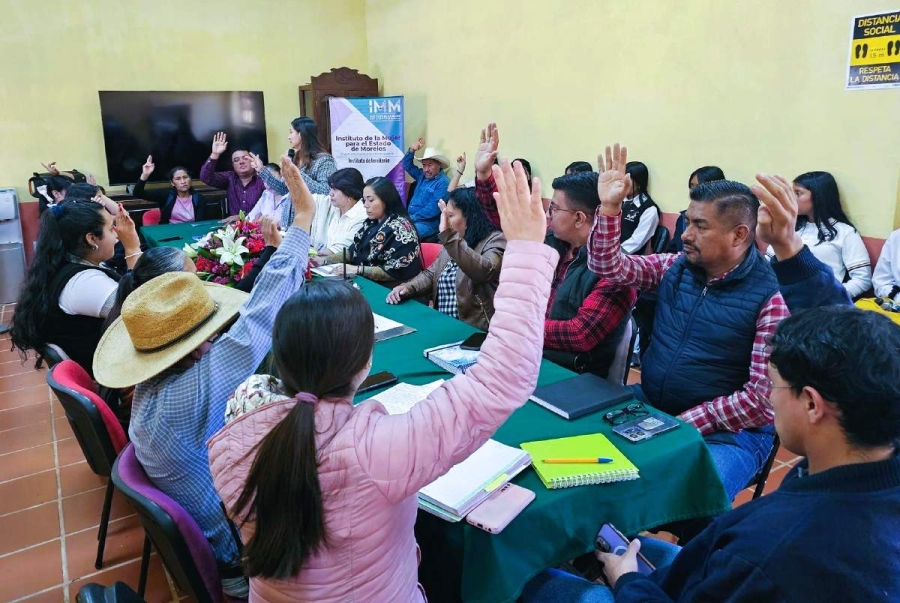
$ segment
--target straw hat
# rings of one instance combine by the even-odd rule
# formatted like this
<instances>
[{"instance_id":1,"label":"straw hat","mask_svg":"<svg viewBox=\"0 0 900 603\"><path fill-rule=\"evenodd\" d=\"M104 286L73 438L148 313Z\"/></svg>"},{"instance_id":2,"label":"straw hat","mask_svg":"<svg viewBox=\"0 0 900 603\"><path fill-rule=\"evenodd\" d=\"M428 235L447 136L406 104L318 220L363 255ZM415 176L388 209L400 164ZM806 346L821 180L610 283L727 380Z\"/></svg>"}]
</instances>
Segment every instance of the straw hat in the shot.
<instances>
[{"instance_id":1,"label":"straw hat","mask_svg":"<svg viewBox=\"0 0 900 603\"><path fill-rule=\"evenodd\" d=\"M417 158L420 162L428 159L436 161L441 164L443 169L447 169L450 165L450 160L435 148L427 147L421 157Z\"/></svg>"},{"instance_id":2,"label":"straw hat","mask_svg":"<svg viewBox=\"0 0 900 603\"><path fill-rule=\"evenodd\" d=\"M115 320L102 337L95 352L93 365L95 378L100 384L112 388L124 388L142 382L169 368L227 325L238 313L248 294L234 289L201 281L193 273L173 272L156 277L138 288L127 298L121 309L121 316Z\"/></svg>"}]
</instances>

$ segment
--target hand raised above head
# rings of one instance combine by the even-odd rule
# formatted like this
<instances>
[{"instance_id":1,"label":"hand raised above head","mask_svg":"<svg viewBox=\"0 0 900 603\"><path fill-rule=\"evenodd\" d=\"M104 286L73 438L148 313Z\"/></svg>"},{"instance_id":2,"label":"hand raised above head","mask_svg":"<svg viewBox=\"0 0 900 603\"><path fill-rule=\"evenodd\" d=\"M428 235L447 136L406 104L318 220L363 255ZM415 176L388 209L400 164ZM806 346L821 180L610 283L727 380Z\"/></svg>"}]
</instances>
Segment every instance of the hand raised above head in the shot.
<instances>
[{"instance_id":1,"label":"hand raised above head","mask_svg":"<svg viewBox=\"0 0 900 603\"><path fill-rule=\"evenodd\" d=\"M498 154L499 142L499 132L496 123L491 122L481 132L479 145L476 153L475 162L476 176L482 180L486 179L491 173L491 169Z\"/></svg>"},{"instance_id":2,"label":"hand raised above head","mask_svg":"<svg viewBox=\"0 0 900 603\"><path fill-rule=\"evenodd\" d=\"M298 168L287 155L282 155L281 160L281 174L290 193L295 215L294 224L309 232L312 219L315 213L315 202Z\"/></svg>"},{"instance_id":3,"label":"hand raised above head","mask_svg":"<svg viewBox=\"0 0 900 603\"><path fill-rule=\"evenodd\" d=\"M463 151L462 155L458 156L457 161L456 159L457 165L457 171L462 174L466 168L466 153Z\"/></svg>"},{"instance_id":4,"label":"hand raised above head","mask_svg":"<svg viewBox=\"0 0 900 603\"><path fill-rule=\"evenodd\" d=\"M511 165L508 158L503 158L498 166L493 166L492 171L498 191L492 194L496 200L503 232L508 240L527 240L543 242L546 235L546 219L541 196L540 179L536 177L532 179L532 186L529 191L527 176L520 162Z\"/></svg>"},{"instance_id":5,"label":"hand raised above head","mask_svg":"<svg viewBox=\"0 0 900 603\"><path fill-rule=\"evenodd\" d=\"M425 143L425 139L422 137L420 137L412 144L410 148L413 152L417 152L422 148L423 148Z\"/></svg>"},{"instance_id":6,"label":"hand raised above head","mask_svg":"<svg viewBox=\"0 0 900 603\"><path fill-rule=\"evenodd\" d=\"M600 173L598 180L598 194L601 201L601 211L606 215L618 215L621 211L622 204L628 192L631 188L631 177L626 173L627 155L627 148L616 143L613 147L606 146L606 160L605 164L602 156L598 154L598 166Z\"/></svg>"},{"instance_id":7,"label":"hand raised above head","mask_svg":"<svg viewBox=\"0 0 900 603\"><path fill-rule=\"evenodd\" d=\"M152 155L148 155L148 157L145 163L142 167L142 175L141 179L146 180L152 174L155 169L155 165L153 161Z\"/></svg>"},{"instance_id":8,"label":"hand raised above head","mask_svg":"<svg viewBox=\"0 0 900 603\"><path fill-rule=\"evenodd\" d=\"M212 154L218 157L222 153L226 151L227 147L227 138L225 132L219 132L214 135L212 146Z\"/></svg>"},{"instance_id":9,"label":"hand raised above head","mask_svg":"<svg viewBox=\"0 0 900 603\"><path fill-rule=\"evenodd\" d=\"M771 176L764 174L757 174L756 178L759 184L750 187L761 202L758 212L756 233L759 238L773 247L777 260L783 261L796 255L803 247L802 239L795 229L798 215L798 203L791 184L780 175Z\"/></svg>"}]
</instances>

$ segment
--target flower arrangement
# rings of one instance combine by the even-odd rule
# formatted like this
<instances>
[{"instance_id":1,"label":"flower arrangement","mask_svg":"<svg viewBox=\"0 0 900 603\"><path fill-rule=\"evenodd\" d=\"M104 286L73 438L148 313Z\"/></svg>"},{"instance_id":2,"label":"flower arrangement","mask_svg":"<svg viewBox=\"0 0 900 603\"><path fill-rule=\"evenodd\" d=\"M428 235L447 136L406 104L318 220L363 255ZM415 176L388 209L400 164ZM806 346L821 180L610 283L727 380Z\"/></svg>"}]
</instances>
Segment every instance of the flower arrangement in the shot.
<instances>
[{"instance_id":1,"label":"flower arrangement","mask_svg":"<svg viewBox=\"0 0 900 603\"><path fill-rule=\"evenodd\" d=\"M259 224L247 221L243 212L240 212L238 221L210 233L195 243L185 245L184 252L194 260L200 279L232 287L248 274L266 246Z\"/></svg>"}]
</instances>

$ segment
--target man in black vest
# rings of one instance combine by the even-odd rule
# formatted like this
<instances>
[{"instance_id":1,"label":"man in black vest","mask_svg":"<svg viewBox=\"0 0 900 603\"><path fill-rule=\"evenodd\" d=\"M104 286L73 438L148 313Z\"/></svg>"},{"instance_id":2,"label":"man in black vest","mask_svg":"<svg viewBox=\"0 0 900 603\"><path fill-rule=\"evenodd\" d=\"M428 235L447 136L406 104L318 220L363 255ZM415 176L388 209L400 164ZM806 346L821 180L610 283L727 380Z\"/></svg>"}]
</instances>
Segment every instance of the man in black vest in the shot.
<instances>
[{"instance_id":1,"label":"man in black vest","mask_svg":"<svg viewBox=\"0 0 900 603\"><path fill-rule=\"evenodd\" d=\"M581 172L555 178L552 184L554 191L548 210L550 232L545 242L559 251L560 259L553 283L545 324L545 358L581 372L589 371L605 377L630 316L630 312L636 298L636 290L599 277L587 268L587 244L592 225L592 218L600 202L597 192L598 173L594 172Z\"/></svg>"},{"instance_id":2,"label":"man in black vest","mask_svg":"<svg viewBox=\"0 0 900 603\"><path fill-rule=\"evenodd\" d=\"M698 429L704 436L728 495L732 498L754 477L770 452L774 435L772 426L771 385L767 377L768 341L788 312L772 268L756 248L754 235L759 202L751 190L743 184L727 181L707 182L691 190L683 253L628 257L620 249L620 213L630 180L625 171L627 150L606 148L607 170L599 177L598 190L601 201L591 236L588 264L592 271L611 281L658 293L654 332L642 364L642 382L636 393L661 410L677 416Z\"/></svg>"}]
</instances>

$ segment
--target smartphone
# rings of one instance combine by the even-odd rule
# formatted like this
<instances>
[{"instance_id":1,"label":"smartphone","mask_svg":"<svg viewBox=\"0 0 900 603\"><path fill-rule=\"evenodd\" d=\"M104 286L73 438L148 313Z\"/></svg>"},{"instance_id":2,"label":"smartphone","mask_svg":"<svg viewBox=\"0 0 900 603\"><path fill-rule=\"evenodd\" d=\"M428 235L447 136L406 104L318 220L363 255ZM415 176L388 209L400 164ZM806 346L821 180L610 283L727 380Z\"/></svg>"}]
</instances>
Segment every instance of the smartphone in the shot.
<instances>
[{"instance_id":1,"label":"smartphone","mask_svg":"<svg viewBox=\"0 0 900 603\"><path fill-rule=\"evenodd\" d=\"M396 376L389 372L385 371L369 375L361 384L356 394L361 394L397 382L398 380Z\"/></svg>"},{"instance_id":2,"label":"smartphone","mask_svg":"<svg viewBox=\"0 0 900 603\"><path fill-rule=\"evenodd\" d=\"M460 348L463 350L469 350L478 351L484 342L488 333L478 332L473 334L460 344Z\"/></svg>"},{"instance_id":3,"label":"smartphone","mask_svg":"<svg viewBox=\"0 0 900 603\"><path fill-rule=\"evenodd\" d=\"M526 507L535 499L535 492L511 483L507 483L498 489L487 499L470 512L466 518L468 523L492 534L498 534Z\"/></svg>"},{"instance_id":4,"label":"smartphone","mask_svg":"<svg viewBox=\"0 0 900 603\"><path fill-rule=\"evenodd\" d=\"M595 546L600 552L609 553L613 553L620 556L625 553L630 542L627 538L612 525L607 523L602 526L595 540ZM654 571L655 567L650 563L642 553L638 552L637 557L638 571L642 574L647 575Z\"/></svg>"}]
</instances>

